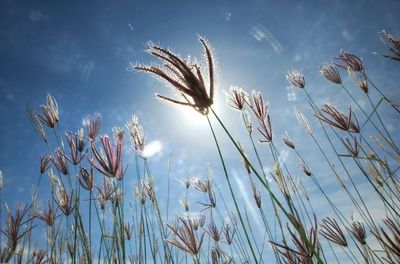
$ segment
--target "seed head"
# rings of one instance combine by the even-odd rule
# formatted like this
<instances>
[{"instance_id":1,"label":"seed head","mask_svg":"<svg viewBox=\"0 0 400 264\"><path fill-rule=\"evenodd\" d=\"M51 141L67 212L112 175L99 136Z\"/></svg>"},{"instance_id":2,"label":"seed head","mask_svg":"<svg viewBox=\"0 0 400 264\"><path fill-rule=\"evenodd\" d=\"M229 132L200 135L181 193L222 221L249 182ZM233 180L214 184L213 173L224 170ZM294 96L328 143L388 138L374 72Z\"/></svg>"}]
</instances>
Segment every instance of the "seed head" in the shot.
<instances>
[{"instance_id":1,"label":"seed head","mask_svg":"<svg viewBox=\"0 0 400 264\"><path fill-rule=\"evenodd\" d=\"M358 121L354 113L351 109L351 107L349 107L349 115L347 116L338 111L334 106L328 104L324 104L322 110L322 112L318 110L313 107L314 112L314 116L319 119L319 120L339 129L350 132L359 133L360 129ZM321 113L323 112L328 115L326 116Z\"/></svg>"},{"instance_id":2,"label":"seed head","mask_svg":"<svg viewBox=\"0 0 400 264\"><path fill-rule=\"evenodd\" d=\"M246 101L248 101L248 96L246 92L241 88L237 86L231 86L230 89L229 93L226 93L226 98L227 96L228 103L231 107L240 111L241 111L244 109Z\"/></svg>"},{"instance_id":3,"label":"seed head","mask_svg":"<svg viewBox=\"0 0 400 264\"><path fill-rule=\"evenodd\" d=\"M87 116L85 119L85 125L88 137L89 137L90 141L94 141L98 134L100 130L101 126L101 115L98 113L97 113L93 116L95 117Z\"/></svg>"},{"instance_id":4,"label":"seed head","mask_svg":"<svg viewBox=\"0 0 400 264\"><path fill-rule=\"evenodd\" d=\"M383 31L379 33L379 36L384 45L387 47L392 54L390 55L382 55L383 57L398 61L400 61L400 40L391 34L388 33L383 30Z\"/></svg>"},{"instance_id":5,"label":"seed head","mask_svg":"<svg viewBox=\"0 0 400 264\"><path fill-rule=\"evenodd\" d=\"M169 50L161 47L152 43L150 43L147 49L148 53L162 60L165 66L153 66L131 65L134 70L150 73L167 82L177 93L183 97L184 101L179 101L157 94L156 97L164 101L180 105L191 106L197 111L204 115L207 115L209 111L209 107L213 104L214 90L214 65L215 65L210 46L206 40L200 37L199 42L203 45L205 56L208 66L208 91L205 83L202 72L198 63L190 63L189 60L184 60Z\"/></svg>"},{"instance_id":6,"label":"seed head","mask_svg":"<svg viewBox=\"0 0 400 264\"><path fill-rule=\"evenodd\" d=\"M354 72L363 72L364 68L362 60L353 54L347 53L343 50L341 50L338 56L334 58L338 61L338 63L334 63L336 66L342 68L346 70L350 70Z\"/></svg>"},{"instance_id":7,"label":"seed head","mask_svg":"<svg viewBox=\"0 0 400 264\"><path fill-rule=\"evenodd\" d=\"M337 223L335 219L332 219L328 217L328 218L322 220L320 234L330 241L341 246L346 247L348 246L347 241L341 229Z\"/></svg>"},{"instance_id":8,"label":"seed head","mask_svg":"<svg viewBox=\"0 0 400 264\"><path fill-rule=\"evenodd\" d=\"M357 241L363 245L367 244L366 243L366 233L365 228L363 224L357 221L356 221L351 224L351 226L347 229L357 240Z\"/></svg>"},{"instance_id":9,"label":"seed head","mask_svg":"<svg viewBox=\"0 0 400 264\"><path fill-rule=\"evenodd\" d=\"M134 114L131 118L125 125L128 130L130 134L130 138L134 149L136 153L141 157L145 147L145 135L143 127L139 122L138 117Z\"/></svg>"},{"instance_id":10,"label":"seed head","mask_svg":"<svg viewBox=\"0 0 400 264\"><path fill-rule=\"evenodd\" d=\"M320 71L321 74L328 80L336 84L341 84L342 82L342 80L338 70L334 64L328 64L330 65L323 66Z\"/></svg>"},{"instance_id":11,"label":"seed head","mask_svg":"<svg viewBox=\"0 0 400 264\"><path fill-rule=\"evenodd\" d=\"M293 70L288 70L286 77L287 81L296 87L303 89L305 86L305 82L304 75L299 72L299 71L292 69Z\"/></svg>"}]
</instances>

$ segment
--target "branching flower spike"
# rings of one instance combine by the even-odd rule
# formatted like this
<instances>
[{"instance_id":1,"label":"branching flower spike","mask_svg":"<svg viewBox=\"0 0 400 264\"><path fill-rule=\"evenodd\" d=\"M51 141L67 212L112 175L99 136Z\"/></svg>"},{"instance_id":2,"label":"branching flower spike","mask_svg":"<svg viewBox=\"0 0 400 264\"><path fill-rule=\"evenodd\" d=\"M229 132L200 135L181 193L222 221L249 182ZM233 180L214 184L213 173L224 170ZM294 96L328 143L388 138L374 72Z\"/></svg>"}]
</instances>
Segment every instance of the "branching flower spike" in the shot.
<instances>
[{"instance_id":1,"label":"branching flower spike","mask_svg":"<svg viewBox=\"0 0 400 264\"><path fill-rule=\"evenodd\" d=\"M193 107L197 111L204 115L207 115L209 111L209 107L213 104L214 90L214 61L211 50L208 43L205 39L200 37L199 41L204 46L205 56L208 66L208 91L199 64L197 63L191 63L187 60L184 60L169 50L154 44L150 44L147 50L147 52L163 61L164 65L154 65L150 66L134 65L132 67L138 71L142 71L152 73L172 86L175 91L182 96L184 100L180 101L166 97L156 93L156 97L160 99L171 103Z\"/></svg>"}]
</instances>

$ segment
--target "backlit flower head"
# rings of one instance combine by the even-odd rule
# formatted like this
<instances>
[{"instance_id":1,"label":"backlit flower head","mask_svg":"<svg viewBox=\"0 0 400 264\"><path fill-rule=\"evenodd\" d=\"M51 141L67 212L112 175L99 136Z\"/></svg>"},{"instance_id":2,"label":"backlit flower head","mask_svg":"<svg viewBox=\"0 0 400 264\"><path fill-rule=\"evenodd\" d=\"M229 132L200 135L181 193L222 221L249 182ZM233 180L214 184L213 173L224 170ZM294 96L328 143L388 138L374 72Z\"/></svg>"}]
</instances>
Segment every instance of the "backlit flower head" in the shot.
<instances>
[{"instance_id":1,"label":"backlit flower head","mask_svg":"<svg viewBox=\"0 0 400 264\"><path fill-rule=\"evenodd\" d=\"M334 63L336 66L342 68L346 70L350 70L356 72L363 72L364 68L362 60L356 56L352 54L348 53L343 50L341 50L338 56L334 58L338 61L338 63Z\"/></svg>"},{"instance_id":2,"label":"backlit flower head","mask_svg":"<svg viewBox=\"0 0 400 264\"><path fill-rule=\"evenodd\" d=\"M228 104L235 109L239 110L240 111L244 109L245 104L248 99L248 95L247 94L242 88L235 86L231 86L229 92L230 93L226 93L227 101L228 99Z\"/></svg>"},{"instance_id":3,"label":"backlit flower head","mask_svg":"<svg viewBox=\"0 0 400 264\"><path fill-rule=\"evenodd\" d=\"M381 55L385 57L385 58L389 58L395 60L400 61L400 40L391 34L390 34L383 30L383 31L379 33L379 36L381 40L384 44L390 51L392 54L389 55L385 54Z\"/></svg>"},{"instance_id":4,"label":"backlit flower head","mask_svg":"<svg viewBox=\"0 0 400 264\"><path fill-rule=\"evenodd\" d=\"M303 88L305 87L305 83L304 76L303 74L296 70L292 69L293 70L288 70L288 71L286 75L286 79L293 85L299 88Z\"/></svg>"},{"instance_id":5,"label":"backlit flower head","mask_svg":"<svg viewBox=\"0 0 400 264\"><path fill-rule=\"evenodd\" d=\"M214 66L215 64L210 46L204 38L199 37L199 42L203 45L208 68L208 89L206 84L199 64L195 62L193 63L189 62L189 60L184 60L168 49L163 48L153 43L150 43L147 49L148 53L162 60L164 66L158 65L132 65L132 67L138 71L144 71L155 75L169 84L177 93L183 97L183 101L180 101L166 97L162 95L156 94L156 97L167 102L193 107L197 111L204 115L207 115L209 111L209 107L213 104L214 90Z\"/></svg>"},{"instance_id":6,"label":"backlit flower head","mask_svg":"<svg viewBox=\"0 0 400 264\"><path fill-rule=\"evenodd\" d=\"M334 64L328 64L330 65L323 66L320 71L321 74L328 80L336 84L341 84L342 82L342 80L338 70Z\"/></svg>"}]
</instances>

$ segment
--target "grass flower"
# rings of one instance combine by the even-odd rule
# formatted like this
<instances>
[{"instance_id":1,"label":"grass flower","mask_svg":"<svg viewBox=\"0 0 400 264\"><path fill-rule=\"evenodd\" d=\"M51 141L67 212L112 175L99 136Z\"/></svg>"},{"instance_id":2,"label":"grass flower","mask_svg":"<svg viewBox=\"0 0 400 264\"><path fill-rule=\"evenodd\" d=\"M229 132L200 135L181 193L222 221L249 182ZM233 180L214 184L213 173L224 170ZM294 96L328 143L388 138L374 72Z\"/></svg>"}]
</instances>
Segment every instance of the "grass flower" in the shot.
<instances>
[{"instance_id":1,"label":"grass flower","mask_svg":"<svg viewBox=\"0 0 400 264\"><path fill-rule=\"evenodd\" d=\"M136 153L141 157L145 147L145 139L146 139L143 127L139 122L137 115L133 115L129 121L125 125L128 130L130 134L130 138L134 149Z\"/></svg>"},{"instance_id":2,"label":"grass flower","mask_svg":"<svg viewBox=\"0 0 400 264\"><path fill-rule=\"evenodd\" d=\"M383 57L392 59L393 60L400 61L400 40L391 34L388 33L383 30L383 31L379 33L379 36L384 45L387 47L392 54L390 55L382 55Z\"/></svg>"},{"instance_id":3,"label":"grass flower","mask_svg":"<svg viewBox=\"0 0 400 264\"><path fill-rule=\"evenodd\" d=\"M192 255L196 256L200 251L205 233L203 232L200 237L196 233L194 227L191 222L186 219L182 217L178 217L178 219L182 224L182 226L172 226L168 224L169 229L170 229L174 239L170 240L167 240L167 242Z\"/></svg>"},{"instance_id":4,"label":"grass flower","mask_svg":"<svg viewBox=\"0 0 400 264\"><path fill-rule=\"evenodd\" d=\"M326 105L323 105L322 112L326 113L327 115L328 116L324 116L321 112L320 110L314 109L314 116L318 118L319 120L339 129L346 131L357 133L359 133L360 129L358 121L351 109L351 107L349 107L349 115L347 116L338 111L334 106L328 104L324 104Z\"/></svg>"},{"instance_id":5,"label":"grass flower","mask_svg":"<svg viewBox=\"0 0 400 264\"><path fill-rule=\"evenodd\" d=\"M80 176L78 179L80 184L83 188L87 190L91 190L94 188L95 184L94 179L93 168L92 166L89 173L84 167L80 168Z\"/></svg>"},{"instance_id":6,"label":"grass flower","mask_svg":"<svg viewBox=\"0 0 400 264\"><path fill-rule=\"evenodd\" d=\"M52 206L50 202L48 202L48 204L47 209L44 209L39 212L37 216L37 217L49 226L54 226L56 218L56 212Z\"/></svg>"},{"instance_id":7,"label":"grass flower","mask_svg":"<svg viewBox=\"0 0 400 264\"><path fill-rule=\"evenodd\" d=\"M52 95L48 94L47 97L47 103L43 105L40 106L41 109L43 114L36 114L40 121L45 125L51 128L55 128L53 127L58 123L59 119L58 111L58 107L57 103L55 99Z\"/></svg>"},{"instance_id":8,"label":"grass flower","mask_svg":"<svg viewBox=\"0 0 400 264\"><path fill-rule=\"evenodd\" d=\"M68 175L68 168L67 161L66 157L61 148L56 148L54 155L55 158L52 158L52 162L54 165L62 174L67 175Z\"/></svg>"},{"instance_id":9,"label":"grass flower","mask_svg":"<svg viewBox=\"0 0 400 264\"><path fill-rule=\"evenodd\" d=\"M357 241L364 245L366 244L366 232L365 228L363 224L357 221L355 222L353 222L349 228L347 228L350 233L355 237Z\"/></svg>"},{"instance_id":10,"label":"grass flower","mask_svg":"<svg viewBox=\"0 0 400 264\"><path fill-rule=\"evenodd\" d=\"M341 246L346 247L347 247L348 244L343 232L337 223L335 219L327 218L322 220L320 234L330 241Z\"/></svg>"},{"instance_id":11,"label":"grass flower","mask_svg":"<svg viewBox=\"0 0 400 264\"><path fill-rule=\"evenodd\" d=\"M193 107L197 111L204 115L207 115L209 111L209 107L213 104L214 90L214 61L210 47L208 43L205 39L200 37L199 42L203 45L206 59L208 66L208 90L203 75L203 74L198 63L191 64L188 60L184 60L169 50L161 47L152 43L148 47L147 52L163 61L164 66L151 66L133 65L132 67L138 71L144 71L155 75L166 82L174 88L175 91L183 97L184 101L179 101L157 94L156 97L167 102Z\"/></svg>"},{"instance_id":12,"label":"grass flower","mask_svg":"<svg viewBox=\"0 0 400 264\"><path fill-rule=\"evenodd\" d=\"M292 70L288 70L286 77L287 81L296 87L303 89L305 86L305 82L304 75L298 71L293 69Z\"/></svg>"},{"instance_id":13,"label":"grass flower","mask_svg":"<svg viewBox=\"0 0 400 264\"><path fill-rule=\"evenodd\" d=\"M354 72L363 72L364 68L362 60L353 54L347 53L343 50L341 50L338 56L334 58L339 62L333 64L336 65L336 66L346 70L350 70Z\"/></svg>"},{"instance_id":14,"label":"grass flower","mask_svg":"<svg viewBox=\"0 0 400 264\"><path fill-rule=\"evenodd\" d=\"M262 92L259 92L253 91L252 96L252 101L250 104L250 108L251 108L259 123L259 125L257 129L261 134L263 138L259 140L260 142L264 143L271 142L272 140L272 128L269 114L268 113L268 103L265 102L261 93Z\"/></svg>"},{"instance_id":15,"label":"grass flower","mask_svg":"<svg viewBox=\"0 0 400 264\"><path fill-rule=\"evenodd\" d=\"M131 240L133 232L133 226L129 223L124 223L123 229L124 239L127 240Z\"/></svg>"},{"instance_id":16,"label":"grass flower","mask_svg":"<svg viewBox=\"0 0 400 264\"><path fill-rule=\"evenodd\" d=\"M336 84L341 84L342 82L342 80L338 70L334 64L328 64L330 65L323 66L320 71L321 74L328 80Z\"/></svg>"},{"instance_id":17,"label":"grass flower","mask_svg":"<svg viewBox=\"0 0 400 264\"><path fill-rule=\"evenodd\" d=\"M375 231L371 231L377 239L378 239L391 262L395 260L397 264L400 259L400 243L399 245L400 237L400 227L399 222L395 220L388 217L384 221L385 224L387 228L385 231L385 229L381 227L380 230ZM392 238L389 234L389 231L392 235Z\"/></svg>"},{"instance_id":18,"label":"grass flower","mask_svg":"<svg viewBox=\"0 0 400 264\"><path fill-rule=\"evenodd\" d=\"M65 216L67 216L71 215L76 205L73 200L74 200L74 192L72 191L70 197L68 194L66 190L62 185L63 184L58 183L56 186L56 190L54 195L54 200L59 208Z\"/></svg>"},{"instance_id":19,"label":"grass flower","mask_svg":"<svg viewBox=\"0 0 400 264\"><path fill-rule=\"evenodd\" d=\"M24 227L28 225L26 225L32 218L28 214L32 208L32 206L18 204L15 210L15 214L12 214L6 205L7 212L6 225L6 229L1 229L1 232L7 237L7 241L6 246L10 251L11 253L15 252L20 241L25 235L33 229L33 226L27 227L23 230L20 230Z\"/></svg>"},{"instance_id":20,"label":"grass flower","mask_svg":"<svg viewBox=\"0 0 400 264\"><path fill-rule=\"evenodd\" d=\"M41 157L40 166L40 173L42 174L44 173L50 168L51 164L51 156L49 155L45 155Z\"/></svg>"},{"instance_id":21,"label":"grass flower","mask_svg":"<svg viewBox=\"0 0 400 264\"><path fill-rule=\"evenodd\" d=\"M27 112L29 116L29 117L33 124L36 131L42 139L46 142L47 142L47 136L44 129L42 124L38 117L38 116L34 110L29 107L27 107Z\"/></svg>"},{"instance_id":22,"label":"grass flower","mask_svg":"<svg viewBox=\"0 0 400 264\"><path fill-rule=\"evenodd\" d=\"M78 134L76 134L66 133L65 135L70 151L70 158L66 156L67 159L74 165L78 165L82 159L83 157L84 156L79 157L80 152L78 146L83 143L80 143L79 140Z\"/></svg>"},{"instance_id":23,"label":"grass flower","mask_svg":"<svg viewBox=\"0 0 400 264\"><path fill-rule=\"evenodd\" d=\"M313 137L313 132L311 128L311 126L308 120L304 115L304 114L299 111L296 108L295 111L295 115L300 125L305 129L307 134L312 137Z\"/></svg>"},{"instance_id":24,"label":"grass flower","mask_svg":"<svg viewBox=\"0 0 400 264\"><path fill-rule=\"evenodd\" d=\"M287 146L292 149L295 149L294 141L290 138L286 130L285 132L285 136L283 137L283 141L285 144Z\"/></svg>"},{"instance_id":25,"label":"grass flower","mask_svg":"<svg viewBox=\"0 0 400 264\"><path fill-rule=\"evenodd\" d=\"M104 152L100 152L92 141L91 146L93 155L96 159L90 159L92 164L99 172L108 177L114 178L115 176L118 180L122 180L125 172L123 168L122 161L122 150L123 142L117 136L116 141L116 145L114 146L107 135L101 137L102 148Z\"/></svg>"},{"instance_id":26,"label":"grass flower","mask_svg":"<svg viewBox=\"0 0 400 264\"><path fill-rule=\"evenodd\" d=\"M208 226L204 230L215 242L219 242L221 240L222 236L222 231L223 229L218 230L218 228L212 218Z\"/></svg>"},{"instance_id":27,"label":"grass flower","mask_svg":"<svg viewBox=\"0 0 400 264\"><path fill-rule=\"evenodd\" d=\"M229 92L230 93L226 93L226 98L227 96L228 103L231 107L240 111L241 111L244 109L246 101L248 101L248 96L246 92L241 88L236 86L231 86Z\"/></svg>"},{"instance_id":28,"label":"grass flower","mask_svg":"<svg viewBox=\"0 0 400 264\"><path fill-rule=\"evenodd\" d=\"M101 115L97 113L93 116L95 117L87 116L85 119L85 125L88 137L89 137L90 141L94 141L98 134L100 130L101 126Z\"/></svg>"}]
</instances>

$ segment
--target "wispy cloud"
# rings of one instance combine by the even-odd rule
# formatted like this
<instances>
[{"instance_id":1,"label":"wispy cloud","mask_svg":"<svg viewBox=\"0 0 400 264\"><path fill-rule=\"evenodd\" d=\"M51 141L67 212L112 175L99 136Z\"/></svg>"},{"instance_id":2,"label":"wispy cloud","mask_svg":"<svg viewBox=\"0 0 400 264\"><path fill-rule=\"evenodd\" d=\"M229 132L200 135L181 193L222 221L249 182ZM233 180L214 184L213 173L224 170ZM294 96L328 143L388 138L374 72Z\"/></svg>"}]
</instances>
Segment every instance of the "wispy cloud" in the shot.
<instances>
[{"instance_id":1,"label":"wispy cloud","mask_svg":"<svg viewBox=\"0 0 400 264\"><path fill-rule=\"evenodd\" d=\"M250 33L258 42L266 41L268 42L276 53L279 54L281 53L283 49L281 44L271 32L261 25L257 25L259 26L253 26L251 30L250 29Z\"/></svg>"}]
</instances>

